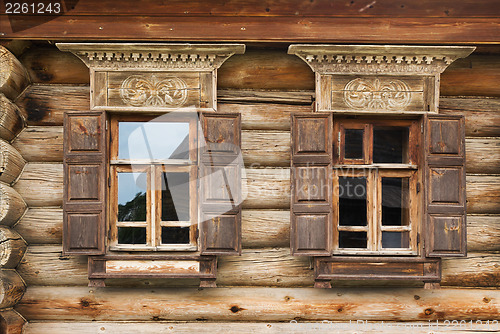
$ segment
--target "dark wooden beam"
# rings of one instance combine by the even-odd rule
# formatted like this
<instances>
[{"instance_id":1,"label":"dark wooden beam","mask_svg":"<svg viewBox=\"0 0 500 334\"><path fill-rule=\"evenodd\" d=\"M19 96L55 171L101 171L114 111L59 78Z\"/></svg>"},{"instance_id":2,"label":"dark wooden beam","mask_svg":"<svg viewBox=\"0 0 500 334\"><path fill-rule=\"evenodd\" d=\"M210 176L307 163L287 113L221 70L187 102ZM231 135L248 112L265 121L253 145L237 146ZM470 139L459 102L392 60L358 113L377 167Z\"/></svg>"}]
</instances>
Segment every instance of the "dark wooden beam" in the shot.
<instances>
[{"instance_id":1,"label":"dark wooden beam","mask_svg":"<svg viewBox=\"0 0 500 334\"><path fill-rule=\"evenodd\" d=\"M417 18L399 17L326 17L281 16L277 17L241 16L206 16L198 17L121 15L65 15L57 17L19 15L9 18L3 13L0 17L0 37L10 39L91 40L138 40L171 41L236 41L249 42L253 41L270 42L363 43L424 44L465 44L500 43L500 18L494 17L487 18L421 17Z\"/></svg>"}]
</instances>

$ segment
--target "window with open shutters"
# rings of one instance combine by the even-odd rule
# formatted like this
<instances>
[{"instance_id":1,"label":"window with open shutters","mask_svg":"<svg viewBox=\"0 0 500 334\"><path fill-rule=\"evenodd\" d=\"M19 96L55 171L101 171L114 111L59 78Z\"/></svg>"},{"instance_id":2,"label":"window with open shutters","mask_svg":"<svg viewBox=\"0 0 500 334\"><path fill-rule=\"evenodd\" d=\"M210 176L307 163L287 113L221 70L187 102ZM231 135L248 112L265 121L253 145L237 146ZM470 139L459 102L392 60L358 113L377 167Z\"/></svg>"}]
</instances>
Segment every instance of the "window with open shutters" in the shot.
<instances>
[{"instance_id":1,"label":"window with open shutters","mask_svg":"<svg viewBox=\"0 0 500 334\"><path fill-rule=\"evenodd\" d=\"M69 255L89 255L89 285L103 286L106 278L148 277L181 278L200 278L200 286L215 287L216 267L216 255L241 255L241 170L243 166L241 155L241 122L239 113L218 113L216 102L216 69L232 54L244 52L244 44L122 44L57 44L61 49L72 51L91 68L91 103L89 112L67 112L64 117L64 202L63 253Z\"/></svg>"},{"instance_id":2,"label":"window with open shutters","mask_svg":"<svg viewBox=\"0 0 500 334\"><path fill-rule=\"evenodd\" d=\"M291 45L288 51L304 60L316 74L316 99L313 112L292 114L291 201L291 252L297 256L313 256L315 287L330 287L330 280L343 279L399 279L424 281L427 288L438 287L441 275L441 257L466 255L464 117L438 114L439 75L453 60L469 55L475 48L465 47L376 46L340 45Z\"/></svg>"}]
</instances>

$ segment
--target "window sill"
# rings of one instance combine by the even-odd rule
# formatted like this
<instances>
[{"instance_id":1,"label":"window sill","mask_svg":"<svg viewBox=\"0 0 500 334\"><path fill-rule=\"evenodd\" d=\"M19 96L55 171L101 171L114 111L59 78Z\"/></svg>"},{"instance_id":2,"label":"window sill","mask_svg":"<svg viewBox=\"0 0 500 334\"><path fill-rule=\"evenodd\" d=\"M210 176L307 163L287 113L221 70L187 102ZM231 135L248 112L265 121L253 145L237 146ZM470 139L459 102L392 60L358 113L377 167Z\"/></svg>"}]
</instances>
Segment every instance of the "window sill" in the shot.
<instances>
[{"instance_id":1,"label":"window sill","mask_svg":"<svg viewBox=\"0 0 500 334\"><path fill-rule=\"evenodd\" d=\"M139 251L151 252L162 251L198 251L198 247L195 245L163 245L155 247L149 246L132 246L134 247L126 246L122 246L118 245L116 246L110 246L109 249L111 251L134 251L132 252Z\"/></svg>"}]
</instances>

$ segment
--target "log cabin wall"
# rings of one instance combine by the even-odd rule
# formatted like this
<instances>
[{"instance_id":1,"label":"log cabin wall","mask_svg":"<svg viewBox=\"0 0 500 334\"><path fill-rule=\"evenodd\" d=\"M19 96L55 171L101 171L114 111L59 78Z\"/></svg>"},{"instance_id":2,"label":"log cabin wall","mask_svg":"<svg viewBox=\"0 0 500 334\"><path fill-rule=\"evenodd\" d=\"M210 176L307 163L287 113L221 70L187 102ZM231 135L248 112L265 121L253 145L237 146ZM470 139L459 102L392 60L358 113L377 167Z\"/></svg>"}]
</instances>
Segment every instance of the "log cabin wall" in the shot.
<instances>
[{"instance_id":1,"label":"log cabin wall","mask_svg":"<svg viewBox=\"0 0 500 334\"><path fill-rule=\"evenodd\" d=\"M11 143L28 163L14 187L30 208L14 228L28 243L28 250L16 269L28 286L24 297L14 308L29 321L28 329L30 333L64 332L70 328L73 333L123 328L117 321L137 321L142 329L167 328L157 321L224 322L228 330L235 329L229 322L265 322L279 330L281 325L266 322L373 320L397 321L460 320L492 320L498 317L500 306L500 149L500 50L496 47L481 47L472 55L451 65L441 77L440 113L466 115L468 257L443 260L443 289L432 291L420 289L421 283L387 282L333 282L339 288L328 291L311 288L314 282L311 265L307 257L291 257L289 248L290 200L290 111L311 111L314 98L314 74L302 60L286 53L286 45L265 46L250 43L245 54L233 56L220 69L218 75L218 94L219 112L242 112L242 150L245 163L248 197L243 205L242 256L221 257L218 267L217 289L197 290L198 280L108 279L106 288L87 288L87 257L61 256L63 176L63 112L68 111L86 111L89 107L89 73L87 67L72 54L59 51L55 46L42 42L29 42L18 53L18 58L28 71L33 83L15 101L28 125ZM172 329L187 330L190 324L171 324ZM254 323L256 333L267 328ZM95 319L104 323L91 324Z\"/></svg>"}]
</instances>

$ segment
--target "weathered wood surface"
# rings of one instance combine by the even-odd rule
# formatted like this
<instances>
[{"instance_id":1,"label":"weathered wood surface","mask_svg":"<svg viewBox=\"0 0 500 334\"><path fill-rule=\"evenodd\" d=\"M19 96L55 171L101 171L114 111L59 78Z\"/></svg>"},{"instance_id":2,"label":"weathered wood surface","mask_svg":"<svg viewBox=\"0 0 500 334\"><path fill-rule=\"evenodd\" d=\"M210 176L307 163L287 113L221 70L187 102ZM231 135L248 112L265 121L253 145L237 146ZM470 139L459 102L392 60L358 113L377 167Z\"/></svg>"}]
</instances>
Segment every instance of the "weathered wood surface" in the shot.
<instances>
[{"instance_id":1,"label":"weathered wood surface","mask_svg":"<svg viewBox=\"0 0 500 334\"><path fill-rule=\"evenodd\" d=\"M290 243L289 236L290 214L288 210L260 210L248 209L242 211L242 247L247 248L272 247L288 247ZM60 244L62 236L62 209L58 207L36 207L30 209L16 225L15 228L25 239L30 244ZM479 215L471 214L467 216L468 230L468 251L473 252L481 252L500 251L500 215Z\"/></svg>"},{"instance_id":2,"label":"weathered wood surface","mask_svg":"<svg viewBox=\"0 0 500 334\"><path fill-rule=\"evenodd\" d=\"M23 129L24 125L24 121L21 117L19 108L4 95L0 93L0 138L10 141L16 137L19 132Z\"/></svg>"},{"instance_id":3,"label":"weathered wood surface","mask_svg":"<svg viewBox=\"0 0 500 334\"><path fill-rule=\"evenodd\" d=\"M0 311L0 332L7 334L22 334L25 327L26 321L18 312L12 309Z\"/></svg>"},{"instance_id":4,"label":"weathered wood surface","mask_svg":"<svg viewBox=\"0 0 500 334\"><path fill-rule=\"evenodd\" d=\"M203 1L198 0L187 2L180 0L172 0L164 4L148 1L139 1L134 4L125 2L121 5L114 3L103 3L96 0L86 0L84 4L79 4L71 8L71 15L155 15L168 13L168 15L185 17L189 15L196 16L264 16L268 17L285 16L367 17L495 17L499 16L499 10L491 0L482 0L478 1L464 0L459 3L448 0L443 0L438 3L428 0L423 0L417 5L411 2L405 2L390 0L370 4L362 2L351 2L320 0L312 2L305 0L282 2L284 1L271 1L263 2L256 0L242 2L237 0L231 0L223 2L214 2L209 4Z\"/></svg>"},{"instance_id":5,"label":"weathered wood surface","mask_svg":"<svg viewBox=\"0 0 500 334\"><path fill-rule=\"evenodd\" d=\"M286 167L290 165L290 131L242 130L242 150L245 166L258 167L263 166ZM63 162L63 126L33 126L25 129L12 144L22 155L27 160L33 162ZM467 138L466 143L467 173L480 173L493 174L500 173L500 138Z\"/></svg>"},{"instance_id":6,"label":"weathered wood surface","mask_svg":"<svg viewBox=\"0 0 500 334\"><path fill-rule=\"evenodd\" d=\"M0 45L0 93L4 94L8 99L13 100L29 85L30 81L28 75L20 61L8 50Z\"/></svg>"},{"instance_id":7,"label":"weathered wood surface","mask_svg":"<svg viewBox=\"0 0 500 334\"><path fill-rule=\"evenodd\" d=\"M203 41L275 42L338 43L400 43L404 41L411 44L497 43L500 32L500 25L497 18L480 18L428 17L409 19L405 17L344 17L340 18L288 16L270 18L266 17L205 16L207 17L187 16L182 17L165 15L156 16L123 16L103 15L101 11L98 15L73 15L69 13L60 16L28 15L13 15L9 20L6 14L1 14L0 29L5 34L3 38L11 39L64 40L140 40ZM12 26L17 29L14 33Z\"/></svg>"},{"instance_id":8,"label":"weathered wood surface","mask_svg":"<svg viewBox=\"0 0 500 334\"><path fill-rule=\"evenodd\" d=\"M0 224L2 225L11 226L17 222L22 216L26 210L27 206L25 202L19 193L11 187L5 184L0 183Z\"/></svg>"},{"instance_id":9,"label":"weathered wood surface","mask_svg":"<svg viewBox=\"0 0 500 334\"><path fill-rule=\"evenodd\" d=\"M360 319L361 323L353 322L332 322L328 321L312 322L295 321L282 323L276 322L192 322L187 323L162 321L158 322L64 322L42 322L32 321L26 325L25 334L65 334L69 333L76 334L99 333L124 333L128 331L134 331L144 334L182 333L189 334L198 332L219 333L246 333L250 334L275 333L301 334L305 333L326 334L336 333L355 334L363 333L400 334L410 333L415 334L468 333L488 333L496 332L493 325L470 323L455 326L434 322L412 322L400 323L365 322Z\"/></svg>"},{"instance_id":10,"label":"weathered wood surface","mask_svg":"<svg viewBox=\"0 0 500 334\"><path fill-rule=\"evenodd\" d=\"M247 130L290 130L290 113L311 111L313 92L309 91L287 92L240 90L218 90L218 110L222 112L240 112L242 116L242 129ZM89 86L53 85L31 85L16 101L29 125L62 125L63 115L65 111L86 111L89 107ZM466 136L500 136L500 99L492 98L472 98L440 97L440 112L451 114L464 114L466 118Z\"/></svg>"},{"instance_id":11,"label":"weathered wood surface","mask_svg":"<svg viewBox=\"0 0 500 334\"><path fill-rule=\"evenodd\" d=\"M12 185L17 179L21 173L24 167L26 162L18 151L11 145L0 138L0 181Z\"/></svg>"},{"instance_id":12,"label":"weathered wood surface","mask_svg":"<svg viewBox=\"0 0 500 334\"><path fill-rule=\"evenodd\" d=\"M280 91L315 90L314 75L309 66L297 57L286 53L286 48L274 49L266 49L249 47L245 54L233 56L221 66L218 72L218 89L258 90L265 89ZM464 59L460 59L453 63L442 75L440 84L441 96L500 96L500 89L496 83L500 80L500 56L495 54L474 54ZM33 48L24 53L20 60L29 72L34 83L65 84L89 84L89 72L87 67L75 56L67 52L62 52L53 46L43 46Z\"/></svg>"},{"instance_id":13,"label":"weathered wood surface","mask_svg":"<svg viewBox=\"0 0 500 334\"><path fill-rule=\"evenodd\" d=\"M186 321L204 320L213 321L288 321L292 320L305 321L321 321L326 319L334 321L343 321L363 319L371 321L381 320L390 321L423 321L440 319L463 320L495 319L498 315L500 290L446 289L435 290L382 288L378 289L303 289L245 288L189 289L137 289L70 287L43 287L33 286L28 288L24 297L15 308L29 320L69 320L88 321L92 320L113 321L141 321L145 320Z\"/></svg>"},{"instance_id":14,"label":"weathered wood surface","mask_svg":"<svg viewBox=\"0 0 500 334\"><path fill-rule=\"evenodd\" d=\"M314 283L314 278L308 257L295 257L291 255L289 247L275 248L243 249L242 256L234 256L220 257L218 266L217 281L217 286L264 286L287 287L312 287ZM28 285L62 285L83 286L88 283L87 272L87 262L85 257L61 257L61 245L38 245L29 247L26 254L17 269ZM497 268L500 264L500 255L491 253L470 253L467 258L452 258L443 260L443 286L482 287L500 287L500 272ZM184 285L184 280L145 280L124 279L107 282L107 285L145 286L147 281L152 286ZM408 284L415 285L411 282L354 282L342 281L335 284L343 286L358 286L378 284L401 286Z\"/></svg>"},{"instance_id":15,"label":"weathered wood surface","mask_svg":"<svg viewBox=\"0 0 500 334\"><path fill-rule=\"evenodd\" d=\"M22 298L26 288L24 281L14 269L0 269L0 309L9 308L18 303L21 298Z\"/></svg>"},{"instance_id":16,"label":"weathered wood surface","mask_svg":"<svg viewBox=\"0 0 500 334\"><path fill-rule=\"evenodd\" d=\"M24 255L27 246L26 242L22 238L16 231L9 228L4 227L0 227L0 267L7 269L12 269L16 267Z\"/></svg>"},{"instance_id":17,"label":"weathered wood surface","mask_svg":"<svg viewBox=\"0 0 500 334\"><path fill-rule=\"evenodd\" d=\"M248 193L243 205L244 209L288 209L290 204L290 168L263 168L261 169L246 169L246 177L242 180L247 183ZM55 206L62 206L62 195L63 169L61 163L28 163L14 188L22 197L30 207ZM495 175L467 175L467 191L468 213L500 213L500 177Z\"/></svg>"}]
</instances>

